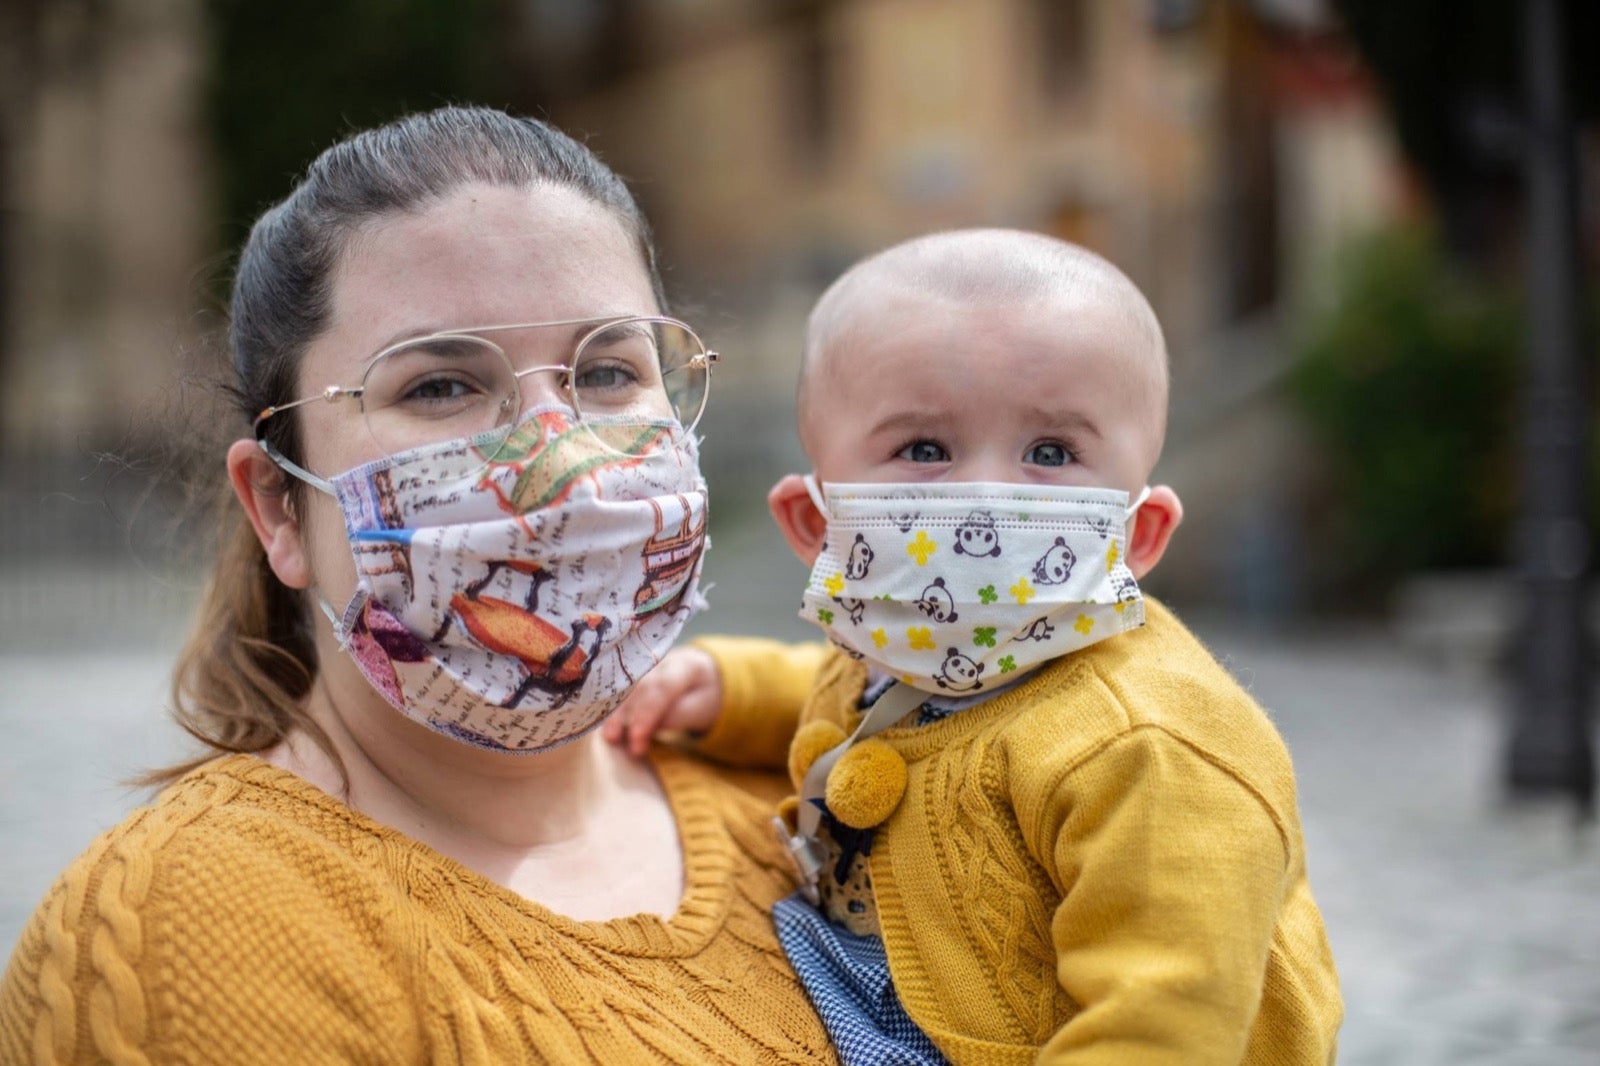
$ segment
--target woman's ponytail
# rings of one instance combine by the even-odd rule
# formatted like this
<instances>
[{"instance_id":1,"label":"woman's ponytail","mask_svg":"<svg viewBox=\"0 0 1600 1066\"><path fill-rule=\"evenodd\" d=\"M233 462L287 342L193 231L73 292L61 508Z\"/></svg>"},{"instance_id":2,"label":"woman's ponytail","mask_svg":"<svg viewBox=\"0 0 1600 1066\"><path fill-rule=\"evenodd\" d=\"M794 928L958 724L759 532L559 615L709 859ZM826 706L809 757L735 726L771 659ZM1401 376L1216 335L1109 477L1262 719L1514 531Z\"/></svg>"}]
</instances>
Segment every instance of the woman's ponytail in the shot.
<instances>
[{"instance_id":1,"label":"woman's ponytail","mask_svg":"<svg viewBox=\"0 0 1600 1066\"><path fill-rule=\"evenodd\" d=\"M172 682L173 711L180 727L212 749L206 755L144 775L142 784L167 784L219 753L259 753L285 740L292 732L301 731L325 750L332 751L322 730L304 711L304 700L316 671L316 652L302 594L280 583L268 566L266 553L231 493L224 502L217 565L204 591L193 628L177 659Z\"/></svg>"}]
</instances>

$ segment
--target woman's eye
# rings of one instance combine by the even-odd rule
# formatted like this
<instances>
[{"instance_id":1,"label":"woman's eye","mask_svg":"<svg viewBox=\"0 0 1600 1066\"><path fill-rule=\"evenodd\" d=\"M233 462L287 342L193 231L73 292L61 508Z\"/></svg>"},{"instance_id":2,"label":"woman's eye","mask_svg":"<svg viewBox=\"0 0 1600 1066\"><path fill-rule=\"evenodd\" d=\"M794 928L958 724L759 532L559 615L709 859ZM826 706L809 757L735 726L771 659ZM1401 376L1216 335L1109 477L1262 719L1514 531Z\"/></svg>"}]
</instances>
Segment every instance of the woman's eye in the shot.
<instances>
[{"instance_id":1,"label":"woman's eye","mask_svg":"<svg viewBox=\"0 0 1600 1066\"><path fill-rule=\"evenodd\" d=\"M460 379L439 377L427 379L413 386L405 395L408 400L427 402L434 401L455 400L477 392L469 383Z\"/></svg>"},{"instance_id":2,"label":"woman's eye","mask_svg":"<svg viewBox=\"0 0 1600 1066\"><path fill-rule=\"evenodd\" d=\"M1024 455L1024 461L1030 464L1051 467L1059 467L1067 464L1072 458L1066 447L1060 443L1051 441L1038 443L1031 446Z\"/></svg>"},{"instance_id":3,"label":"woman's eye","mask_svg":"<svg viewBox=\"0 0 1600 1066\"><path fill-rule=\"evenodd\" d=\"M582 390L597 389L613 389L631 386L636 383L637 377L632 368L619 363L586 366L576 374L575 386Z\"/></svg>"},{"instance_id":4,"label":"woman's eye","mask_svg":"<svg viewBox=\"0 0 1600 1066\"><path fill-rule=\"evenodd\" d=\"M916 463L933 463L949 461L949 456L943 447L933 441L916 441L897 452L897 457Z\"/></svg>"}]
</instances>

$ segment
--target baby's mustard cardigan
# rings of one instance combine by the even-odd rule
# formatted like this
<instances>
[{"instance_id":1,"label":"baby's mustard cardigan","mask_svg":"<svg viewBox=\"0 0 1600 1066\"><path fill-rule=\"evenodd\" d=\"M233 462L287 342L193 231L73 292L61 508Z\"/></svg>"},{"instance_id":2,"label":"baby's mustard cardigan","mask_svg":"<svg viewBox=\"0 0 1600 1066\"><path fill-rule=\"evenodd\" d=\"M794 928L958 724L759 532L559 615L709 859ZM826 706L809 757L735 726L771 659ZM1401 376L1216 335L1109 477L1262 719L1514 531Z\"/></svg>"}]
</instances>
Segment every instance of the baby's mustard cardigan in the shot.
<instances>
[{"instance_id":1,"label":"baby's mustard cardigan","mask_svg":"<svg viewBox=\"0 0 1600 1066\"><path fill-rule=\"evenodd\" d=\"M894 987L909 1014L956 1064L1070 1063L1085 1066L1319 1065L1333 1060L1342 1007L1330 948L1309 888L1289 754L1265 714L1170 612L1148 600L1147 625L1057 660L1009 691L932 724L878 733L909 765L905 796L873 838L869 868ZM867 671L844 655L757 641L707 639L700 644L716 657L724 680L724 715L699 745L706 754L733 762L776 763L799 717L854 728Z\"/></svg>"},{"instance_id":2,"label":"baby's mustard cardigan","mask_svg":"<svg viewBox=\"0 0 1600 1066\"><path fill-rule=\"evenodd\" d=\"M247 755L224 758L192 773L97 841L55 884L24 931L0 986L0 1063L234 1064L335 1063L831 1063L828 1039L779 949L767 912L794 884L767 821L776 789L664 752L655 763L675 813L684 852L686 888L680 909L670 922L649 914L586 924L561 917L353 810L292 775Z\"/></svg>"}]
</instances>

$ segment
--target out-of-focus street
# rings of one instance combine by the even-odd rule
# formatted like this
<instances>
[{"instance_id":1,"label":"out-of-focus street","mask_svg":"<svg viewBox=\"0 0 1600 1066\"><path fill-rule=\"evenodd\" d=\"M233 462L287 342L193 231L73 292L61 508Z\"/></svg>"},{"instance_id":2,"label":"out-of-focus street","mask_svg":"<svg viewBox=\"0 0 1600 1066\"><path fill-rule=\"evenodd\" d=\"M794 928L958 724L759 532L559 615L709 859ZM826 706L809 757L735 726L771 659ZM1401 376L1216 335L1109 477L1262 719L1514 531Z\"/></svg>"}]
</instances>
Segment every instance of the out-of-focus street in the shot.
<instances>
[{"instance_id":1,"label":"out-of-focus street","mask_svg":"<svg viewBox=\"0 0 1600 1066\"><path fill-rule=\"evenodd\" d=\"M1424 656L1379 627L1265 628L1225 616L1198 615L1187 619L1272 713L1290 745L1297 767L1313 885L1327 921L1348 1005L1339 1061L1350 1066L1576 1066L1595 1062L1600 1048L1600 843L1593 827L1575 826L1567 806L1505 809L1495 778L1501 735L1501 686L1483 669ZM183 735L165 718L165 676L181 630L182 589L149 589L149 578L99 579L90 599L108 596L122 604L91 638L87 610L70 616L14 609L28 601L23 577L14 574L0 589L0 722L8 735L0 754L5 799L0 811L0 853L6 856L0 903L0 942L8 946L57 871L140 798L118 781L186 750ZM804 576L758 522L722 534L708 563L713 608L695 622L695 630L810 635L786 607Z\"/></svg>"}]
</instances>

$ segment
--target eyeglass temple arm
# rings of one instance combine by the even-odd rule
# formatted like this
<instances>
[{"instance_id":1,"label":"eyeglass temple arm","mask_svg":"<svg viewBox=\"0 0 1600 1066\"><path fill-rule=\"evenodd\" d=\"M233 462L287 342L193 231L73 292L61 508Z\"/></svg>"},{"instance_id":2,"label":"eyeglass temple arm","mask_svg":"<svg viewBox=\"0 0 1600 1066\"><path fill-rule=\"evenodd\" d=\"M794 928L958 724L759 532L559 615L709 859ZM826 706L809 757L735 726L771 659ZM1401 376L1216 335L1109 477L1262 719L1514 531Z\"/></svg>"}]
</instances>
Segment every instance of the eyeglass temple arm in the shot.
<instances>
[{"instance_id":1,"label":"eyeglass temple arm","mask_svg":"<svg viewBox=\"0 0 1600 1066\"><path fill-rule=\"evenodd\" d=\"M313 400L325 398L318 396L265 409L253 423L253 434L256 441L271 461L281 469L314 488L330 496L338 496L331 482L310 472L286 457L266 438L264 428L267 419L271 416Z\"/></svg>"}]
</instances>

